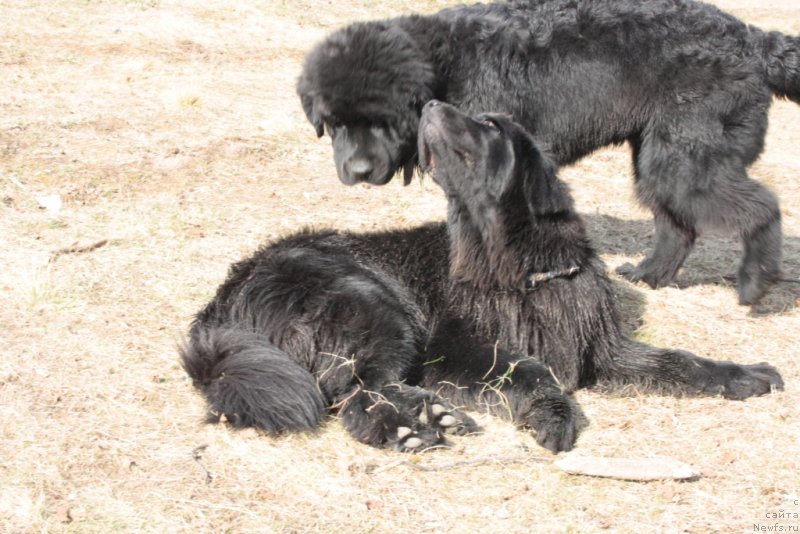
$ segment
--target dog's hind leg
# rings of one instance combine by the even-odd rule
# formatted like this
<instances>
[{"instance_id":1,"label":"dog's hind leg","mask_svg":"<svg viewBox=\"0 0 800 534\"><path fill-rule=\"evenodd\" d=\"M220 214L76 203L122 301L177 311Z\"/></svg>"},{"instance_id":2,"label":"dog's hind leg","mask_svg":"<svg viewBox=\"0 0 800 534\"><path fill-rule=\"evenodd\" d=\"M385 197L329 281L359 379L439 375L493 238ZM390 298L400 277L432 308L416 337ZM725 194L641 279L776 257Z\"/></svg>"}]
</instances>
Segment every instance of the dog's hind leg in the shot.
<instances>
[{"instance_id":1,"label":"dog's hind leg","mask_svg":"<svg viewBox=\"0 0 800 534\"><path fill-rule=\"evenodd\" d=\"M654 250L637 266L624 264L617 271L631 281L643 281L655 288L670 283L688 255L701 228L716 228L738 231L744 242L744 256L738 272L739 303L747 305L757 302L780 275L782 235L779 205L775 196L766 188L748 177L746 167L760 154L765 125L760 108L754 107L743 111L728 123L720 121L718 117L698 116L674 122L660 128L653 128L633 145L638 199L653 211L655 218Z\"/></svg>"},{"instance_id":2,"label":"dog's hind leg","mask_svg":"<svg viewBox=\"0 0 800 534\"><path fill-rule=\"evenodd\" d=\"M748 177L745 170L731 165L720 165L708 171L716 185L703 190L698 190L671 201L677 214L669 213L661 206L655 206L655 247L649 256L636 268L627 264L618 268L618 272L632 281L642 280L655 288L670 283L690 251L699 227L734 229L741 235L744 243L744 255L738 271L738 283L739 303L745 305L756 303L779 277L781 272L782 244L781 217L777 199L768 189Z\"/></svg>"},{"instance_id":3,"label":"dog's hind leg","mask_svg":"<svg viewBox=\"0 0 800 534\"><path fill-rule=\"evenodd\" d=\"M316 363L315 375L332 408L336 410L345 428L356 440L373 446L405 451L421 450L444 443L444 433L452 431L467 433L476 430L475 422L448 403L431 392L415 386L419 379L422 360L421 350L423 329L411 316L412 307L397 306L398 299L389 299L368 301L351 295L346 305L336 309L342 312L325 325L327 333L319 338L336 338L336 343L327 343L327 347L336 347L333 353L321 352L313 359ZM372 285L373 295L379 291Z\"/></svg>"},{"instance_id":4,"label":"dog's hind leg","mask_svg":"<svg viewBox=\"0 0 800 534\"><path fill-rule=\"evenodd\" d=\"M755 181L747 179L737 184L741 193L731 211L735 218L733 222L738 228L744 242L744 255L738 271L739 303L745 305L752 304L758 301L772 284L780 277L782 256L782 240L781 219L778 201L770 191Z\"/></svg>"},{"instance_id":5,"label":"dog's hind leg","mask_svg":"<svg viewBox=\"0 0 800 534\"><path fill-rule=\"evenodd\" d=\"M783 390L783 381L776 369L767 363L742 365L731 362L706 359L685 351L655 348L629 339L623 339L613 356L609 360L599 364L597 371L599 383L612 386L631 385L645 391L694 395L721 395L728 399L738 400L769 393L774 389Z\"/></svg>"},{"instance_id":6,"label":"dog's hind leg","mask_svg":"<svg viewBox=\"0 0 800 534\"><path fill-rule=\"evenodd\" d=\"M572 399L567 395L547 368L530 358L514 356L496 346L482 346L472 341L469 334L463 329L460 321L454 320L444 323L428 345L428 359L424 368L423 385L458 405L477 411L484 411L507 419L519 426L533 431L539 444L554 452L573 449L577 434L578 408Z\"/></svg>"}]
</instances>

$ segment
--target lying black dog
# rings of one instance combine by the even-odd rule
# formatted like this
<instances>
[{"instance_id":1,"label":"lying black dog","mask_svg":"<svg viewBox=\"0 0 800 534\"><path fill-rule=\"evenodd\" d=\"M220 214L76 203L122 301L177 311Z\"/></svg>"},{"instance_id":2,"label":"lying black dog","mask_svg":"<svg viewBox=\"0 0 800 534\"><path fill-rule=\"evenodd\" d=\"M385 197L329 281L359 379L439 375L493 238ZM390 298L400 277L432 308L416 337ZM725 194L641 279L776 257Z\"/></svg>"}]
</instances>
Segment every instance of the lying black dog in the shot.
<instances>
[{"instance_id":1,"label":"lying black dog","mask_svg":"<svg viewBox=\"0 0 800 534\"><path fill-rule=\"evenodd\" d=\"M576 407L567 392L596 384L632 384L643 390L724 396L736 400L782 388L781 376L769 364L741 365L704 359L683 351L653 348L626 338L620 331L614 299L604 266L592 249L565 185L557 179L553 165L538 149L531 135L502 115L481 115L474 120L448 105L432 101L423 110L418 144L423 166L448 195L448 222L413 229L369 234L305 232L274 242L234 266L213 300L197 315L182 353L184 367L208 400L212 420L224 418L235 426L254 426L273 432L314 429L328 409L337 409L347 429L359 442L406 451L438 444L446 431L471 432L475 422L453 406L493 412L535 432L537 441L551 451L570 450L576 438Z\"/></svg>"},{"instance_id":2,"label":"lying black dog","mask_svg":"<svg viewBox=\"0 0 800 534\"><path fill-rule=\"evenodd\" d=\"M337 172L344 183L386 184L401 167L409 181L415 164L418 117L424 103L433 98L451 103L468 112L493 111L509 113L551 151L560 165L572 162L602 146L628 141L633 151L637 197L655 216L654 250L636 267L629 264L618 269L626 278L656 287L670 284L703 228L720 227L738 232L744 240L744 257L738 272L739 300L743 305L756 302L780 275L782 238L778 200L770 191L748 177L746 169L762 152L772 94L800 102L800 38L760 31L711 6L687 0L529 0L447 9L433 16L414 16L351 25L332 34L309 52L297 87L305 113L320 137L326 127L332 139Z\"/></svg>"}]
</instances>

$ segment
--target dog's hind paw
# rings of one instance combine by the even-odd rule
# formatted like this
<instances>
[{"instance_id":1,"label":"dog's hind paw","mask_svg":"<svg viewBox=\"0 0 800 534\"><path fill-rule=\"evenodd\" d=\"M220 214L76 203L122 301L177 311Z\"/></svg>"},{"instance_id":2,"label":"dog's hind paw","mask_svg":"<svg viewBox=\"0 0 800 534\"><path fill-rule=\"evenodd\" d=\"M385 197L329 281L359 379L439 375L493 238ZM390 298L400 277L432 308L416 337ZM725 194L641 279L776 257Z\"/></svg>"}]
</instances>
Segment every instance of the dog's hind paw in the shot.
<instances>
[{"instance_id":1,"label":"dog's hind paw","mask_svg":"<svg viewBox=\"0 0 800 534\"><path fill-rule=\"evenodd\" d=\"M465 435L477 432L481 429L472 418L449 405L442 402L430 403L432 404L425 403L421 406L418 418L419 422L424 426L430 426L438 432L460 435Z\"/></svg>"},{"instance_id":2,"label":"dog's hind paw","mask_svg":"<svg viewBox=\"0 0 800 534\"><path fill-rule=\"evenodd\" d=\"M394 384L384 388L380 394L370 391L360 393L349 398L347 405L341 412L345 426L352 435L360 441L375 446L388 448L403 452L419 452L432 447L445 445L445 434L467 434L479 431L479 427L472 418L463 413L435 394L422 388Z\"/></svg>"},{"instance_id":3,"label":"dog's hind paw","mask_svg":"<svg viewBox=\"0 0 800 534\"><path fill-rule=\"evenodd\" d=\"M443 438L439 433L428 428L420 429L413 429L409 427L401 426L397 428L397 434L396 439L391 441L391 448L400 452L415 452L419 451L442 444Z\"/></svg>"},{"instance_id":4,"label":"dog's hind paw","mask_svg":"<svg viewBox=\"0 0 800 534\"><path fill-rule=\"evenodd\" d=\"M443 401L431 402L426 401L420 404L416 420L412 422L410 426L398 426L396 439L391 441L391 447L397 451L406 452L417 452L435 446L445 444L444 434L453 434L464 435L474 433L480 430L479 426L475 423L473 419Z\"/></svg>"},{"instance_id":5,"label":"dog's hind paw","mask_svg":"<svg viewBox=\"0 0 800 534\"><path fill-rule=\"evenodd\" d=\"M744 269L740 269L738 276L738 292L740 305L750 305L757 304L768 290L780 277L780 272L770 272L758 271L752 274L747 273Z\"/></svg>"}]
</instances>

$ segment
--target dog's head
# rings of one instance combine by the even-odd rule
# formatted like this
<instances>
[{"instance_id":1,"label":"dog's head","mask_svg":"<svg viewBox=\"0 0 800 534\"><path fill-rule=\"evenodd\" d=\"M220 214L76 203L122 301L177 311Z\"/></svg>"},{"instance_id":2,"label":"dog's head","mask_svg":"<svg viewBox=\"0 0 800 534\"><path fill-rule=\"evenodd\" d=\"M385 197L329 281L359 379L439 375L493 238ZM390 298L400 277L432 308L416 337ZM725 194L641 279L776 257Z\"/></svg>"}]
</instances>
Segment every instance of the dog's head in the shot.
<instances>
[{"instance_id":1,"label":"dog's head","mask_svg":"<svg viewBox=\"0 0 800 534\"><path fill-rule=\"evenodd\" d=\"M416 158L416 136L421 108L433 95L434 76L432 67L411 37L394 23L356 23L335 32L315 47L307 56L297 88L305 114L320 138L326 131L332 140L336 168L340 180L347 185L363 182L379 185L387 183L399 169L404 168L406 184L410 181Z\"/></svg>"},{"instance_id":2,"label":"dog's head","mask_svg":"<svg viewBox=\"0 0 800 534\"><path fill-rule=\"evenodd\" d=\"M532 216L554 215L572 209L571 199L564 185L557 179L555 166L549 157L542 152L530 134L507 115L488 113L469 116L448 104L432 100L423 107L419 129L418 144L419 164L422 170L431 174L447 195L474 204L499 206L503 209L515 209L524 202Z\"/></svg>"}]
</instances>

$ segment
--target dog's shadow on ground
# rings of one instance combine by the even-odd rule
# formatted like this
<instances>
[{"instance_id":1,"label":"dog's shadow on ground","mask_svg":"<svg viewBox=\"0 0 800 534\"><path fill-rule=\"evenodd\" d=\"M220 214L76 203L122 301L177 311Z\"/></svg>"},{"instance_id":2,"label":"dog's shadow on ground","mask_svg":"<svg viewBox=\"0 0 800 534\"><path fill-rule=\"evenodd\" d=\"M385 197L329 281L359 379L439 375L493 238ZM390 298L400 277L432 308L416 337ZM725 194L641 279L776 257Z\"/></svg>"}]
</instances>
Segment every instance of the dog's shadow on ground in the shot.
<instances>
[{"instance_id":1,"label":"dog's shadow on ground","mask_svg":"<svg viewBox=\"0 0 800 534\"><path fill-rule=\"evenodd\" d=\"M742 244L736 235L712 235L701 236L676 279L673 285L681 289L699 285L719 285L736 292L736 270L742 254ZM600 254L631 256L634 263L640 261L652 246L653 223L649 220L625 220L602 214L584 215L590 237ZM797 307L800 300L800 282L780 281L774 285L759 303L751 307L751 314L756 316L780 313ZM784 277L790 280L800 281L800 237L784 236L783 252L784 262L783 267ZM625 302L625 308L635 310L637 319L643 313L644 299L638 292L651 289L640 289L614 275L615 291ZM626 325L636 327L629 318L625 317ZM608 268L613 274L613 265Z\"/></svg>"}]
</instances>

